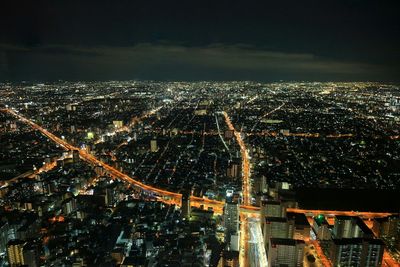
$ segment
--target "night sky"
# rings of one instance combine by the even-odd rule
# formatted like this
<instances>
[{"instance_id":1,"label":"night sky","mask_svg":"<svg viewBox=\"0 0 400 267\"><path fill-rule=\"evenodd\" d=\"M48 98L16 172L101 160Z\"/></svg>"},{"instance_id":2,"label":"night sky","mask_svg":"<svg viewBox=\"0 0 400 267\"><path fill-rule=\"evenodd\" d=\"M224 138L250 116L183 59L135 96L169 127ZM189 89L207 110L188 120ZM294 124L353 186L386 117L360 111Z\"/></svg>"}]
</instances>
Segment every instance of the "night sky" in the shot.
<instances>
[{"instance_id":1,"label":"night sky","mask_svg":"<svg viewBox=\"0 0 400 267\"><path fill-rule=\"evenodd\" d=\"M7 0L0 3L0 81L18 81L25 80L38 81L71 80L126 80L131 79L154 80L193 80L320 81L400 81L400 1L339 0L255 1L197 1L193 0L179 1L168 0L116 1L26 0Z\"/></svg>"}]
</instances>

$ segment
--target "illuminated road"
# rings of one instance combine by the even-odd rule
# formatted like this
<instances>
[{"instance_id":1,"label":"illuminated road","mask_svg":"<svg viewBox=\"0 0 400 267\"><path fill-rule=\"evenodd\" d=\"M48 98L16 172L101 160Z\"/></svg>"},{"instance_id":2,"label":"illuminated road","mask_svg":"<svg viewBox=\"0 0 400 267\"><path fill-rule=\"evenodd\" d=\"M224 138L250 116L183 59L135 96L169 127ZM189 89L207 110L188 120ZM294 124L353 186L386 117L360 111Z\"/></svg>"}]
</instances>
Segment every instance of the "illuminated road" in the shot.
<instances>
[{"instance_id":1,"label":"illuminated road","mask_svg":"<svg viewBox=\"0 0 400 267\"><path fill-rule=\"evenodd\" d=\"M310 242L312 243L314 247L317 254L319 258L318 259L323 265L325 267L331 267L332 265L332 263L328 259L323 252L322 248L318 242L314 240Z\"/></svg>"},{"instance_id":2,"label":"illuminated road","mask_svg":"<svg viewBox=\"0 0 400 267\"><path fill-rule=\"evenodd\" d=\"M288 212L303 213L307 216L315 216L321 214L322 214L329 217L345 215L343 216L358 216L363 219L371 219L379 217L384 217L388 216L393 215L393 213L385 212L369 212L349 211L344 211L324 210L312 210L300 209L288 208L287 211Z\"/></svg>"},{"instance_id":3,"label":"illuminated road","mask_svg":"<svg viewBox=\"0 0 400 267\"><path fill-rule=\"evenodd\" d=\"M393 267L400 267L400 264L393 259L386 249L385 249L382 262L382 266Z\"/></svg>"},{"instance_id":4,"label":"illuminated road","mask_svg":"<svg viewBox=\"0 0 400 267\"><path fill-rule=\"evenodd\" d=\"M225 112L223 112L224 118L229 130L233 131L235 137L240 149L242 161L242 192L243 202L244 206L251 206L251 199L250 176L250 165L248 152L245 144L242 138L241 133L236 130L231 121L229 115ZM239 262L240 266L248 266L250 262L249 257L250 250L249 249L249 234L251 231L248 221L249 217L246 213L241 214L240 239L240 247ZM250 257L253 261L256 256L252 255ZM258 254L256 258L261 258Z\"/></svg>"},{"instance_id":5,"label":"illuminated road","mask_svg":"<svg viewBox=\"0 0 400 267\"><path fill-rule=\"evenodd\" d=\"M250 165L248 153L247 149L243 140L241 136L241 132L236 131L227 113L223 112L224 117L227 125L229 129L230 130L234 132L234 135L239 146L242 157L242 184L243 204L247 206L251 205L250 186Z\"/></svg>"},{"instance_id":6,"label":"illuminated road","mask_svg":"<svg viewBox=\"0 0 400 267\"><path fill-rule=\"evenodd\" d=\"M70 144L64 140L56 136L45 129L41 127L32 121L24 117L13 110L7 109L8 112L12 114L18 118L23 122L30 125L33 128L41 132L50 139L58 144L62 147L66 149L71 151L75 150L79 151L81 158L95 165L101 166L108 171L110 175L128 182L147 191L157 193L163 196L170 197L181 197L181 194L176 193L163 190L149 186L138 181L121 172L99 160L95 157L84 150L74 146Z\"/></svg>"}]
</instances>

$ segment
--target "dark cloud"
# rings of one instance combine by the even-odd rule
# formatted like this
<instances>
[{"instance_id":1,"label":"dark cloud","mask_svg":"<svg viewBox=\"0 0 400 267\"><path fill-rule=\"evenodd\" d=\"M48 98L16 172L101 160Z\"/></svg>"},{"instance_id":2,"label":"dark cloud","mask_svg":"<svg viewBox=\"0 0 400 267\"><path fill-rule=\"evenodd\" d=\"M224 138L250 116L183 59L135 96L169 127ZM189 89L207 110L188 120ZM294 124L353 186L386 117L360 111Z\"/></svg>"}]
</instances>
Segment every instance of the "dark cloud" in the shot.
<instances>
[{"instance_id":1,"label":"dark cloud","mask_svg":"<svg viewBox=\"0 0 400 267\"><path fill-rule=\"evenodd\" d=\"M249 45L230 45L216 44L200 47L188 47L180 45L159 45L144 43L129 47L104 47L50 46L33 48L10 46L6 48L6 61L3 65L3 76L16 77L29 80L56 79L71 79L76 80L95 79L121 79L192 80L259 80L264 81L287 80L333 80L337 79L352 80L370 80L383 79L389 70L376 65L347 61L340 61L316 56L311 54L289 53L261 50Z\"/></svg>"},{"instance_id":2,"label":"dark cloud","mask_svg":"<svg viewBox=\"0 0 400 267\"><path fill-rule=\"evenodd\" d=\"M400 5L399 1L356 0L246 1L223 0L219 1L134 1L130 0L110 1L105 0L69 1L38 0L34 1L3 1L0 8L0 59L2 79L16 80L29 78L54 79L67 77L76 79L129 78L144 77L158 79L194 79L197 74L200 79L227 79L234 75L237 79L265 79L269 80L288 79L339 79L398 80L400 65ZM140 69L137 62L143 64Z\"/></svg>"}]
</instances>

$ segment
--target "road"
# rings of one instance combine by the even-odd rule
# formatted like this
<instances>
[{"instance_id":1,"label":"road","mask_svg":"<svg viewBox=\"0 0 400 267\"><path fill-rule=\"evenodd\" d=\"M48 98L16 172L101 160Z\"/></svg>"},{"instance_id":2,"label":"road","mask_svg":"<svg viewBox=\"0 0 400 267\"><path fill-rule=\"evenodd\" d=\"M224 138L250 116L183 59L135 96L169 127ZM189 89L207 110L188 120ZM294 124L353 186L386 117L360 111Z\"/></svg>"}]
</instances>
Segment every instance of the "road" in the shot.
<instances>
[{"instance_id":1,"label":"road","mask_svg":"<svg viewBox=\"0 0 400 267\"><path fill-rule=\"evenodd\" d=\"M236 140L240 148L242 163L242 194L243 202L244 206L251 206L251 198L250 175L250 164L248 152L247 148L242 138L241 133L236 130L232 123L228 114L224 110L223 114L227 125L229 130L233 131ZM249 266L250 262L250 258L253 260L262 258L258 255L248 255L253 251L249 249L250 244L249 243L250 239L249 235L251 232L250 225L248 221L250 217L245 213L241 214L240 239L240 248L239 260L240 266ZM255 252L260 253L257 249Z\"/></svg>"},{"instance_id":2,"label":"road","mask_svg":"<svg viewBox=\"0 0 400 267\"><path fill-rule=\"evenodd\" d=\"M224 118L229 130L233 131L235 137L238 144L239 145L242 158L242 186L243 204L247 206L251 205L251 196L250 191L251 193L250 182L250 165L248 152L245 144L241 136L241 132L236 131L236 130L232 124L228 114L225 112L223 112Z\"/></svg>"}]
</instances>

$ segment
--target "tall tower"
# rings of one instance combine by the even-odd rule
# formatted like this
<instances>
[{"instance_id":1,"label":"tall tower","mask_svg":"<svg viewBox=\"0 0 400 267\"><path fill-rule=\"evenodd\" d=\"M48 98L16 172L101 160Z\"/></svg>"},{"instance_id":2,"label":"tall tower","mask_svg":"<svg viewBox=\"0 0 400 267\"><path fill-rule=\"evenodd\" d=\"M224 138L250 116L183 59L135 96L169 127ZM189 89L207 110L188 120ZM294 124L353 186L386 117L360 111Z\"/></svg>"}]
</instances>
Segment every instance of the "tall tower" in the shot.
<instances>
[{"instance_id":1,"label":"tall tower","mask_svg":"<svg viewBox=\"0 0 400 267\"><path fill-rule=\"evenodd\" d=\"M77 150L73 150L72 154L73 158L73 162L75 163L79 162L79 151Z\"/></svg>"},{"instance_id":2,"label":"tall tower","mask_svg":"<svg viewBox=\"0 0 400 267\"><path fill-rule=\"evenodd\" d=\"M226 229L227 233L235 233L239 231L239 205L237 201L227 197L224 209L224 225Z\"/></svg>"},{"instance_id":3,"label":"tall tower","mask_svg":"<svg viewBox=\"0 0 400 267\"><path fill-rule=\"evenodd\" d=\"M271 238L268 251L268 266L288 266L292 267L299 266L303 266L304 251L305 243L303 240L290 239L282 238Z\"/></svg>"},{"instance_id":4,"label":"tall tower","mask_svg":"<svg viewBox=\"0 0 400 267\"><path fill-rule=\"evenodd\" d=\"M184 218L188 219L190 216L190 195L188 191L184 191L186 192L182 193L182 208L181 212L182 218Z\"/></svg>"},{"instance_id":5,"label":"tall tower","mask_svg":"<svg viewBox=\"0 0 400 267\"><path fill-rule=\"evenodd\" d=\"M153 152L153 153L158 151L157 139L156 141L156 139L152 139L150 142L150 151Z\"/></svg>"},{"instance_id":6,"label":"tall tower","mask_svg":"<svg viewBox=\"0 0 400 267\"><path fill-rule=\"evenodd\" d=\"M270 249L269 248L270 239L273 238L282 238L291 239L293 236L293 230L289 225L288 220L287 218L275 217L265 217L264 220L265 220L263 233L264 235L264 242L266 250Z\"/></svg>"},{"instance_id":7,"label":"tall tower","mask_svg":"<svg viewBox=\"0 0 400 267\"><path fill-rule=\"evenodd\" d=\"M21 240L13 239L15 240L10 240L7 245L7 251L9 266L14 267L20 266L25 264L23 254L23 246L24 246L26 242Z\"/></svg>"},{"instance_id":8,"label":"tall tower","mask_svg":"<svg viewBox=\"0 0 400 267\"><path fill-rule=\"evenodd\" d=\"M260 221L262 231L264 231L264 226L265 222L264 218L267 217L277 217L284 218L286 215L286 210L283 206L281 202L282 201L266 200L262 200L261 203L261 219L262 217L261 223Z\"/></svg>"},{"instance_id":9,"label":"tall tower","mask_svg":"<svg viewBox=\"0 0 400 267\"><path fill-rule=\"evenodd\" d=\"M29 242L23 246L23 254L24 264L30 267L38 267L39 265L39 253L37 245L31 242Z\"/></svg>"}]
</instances>

